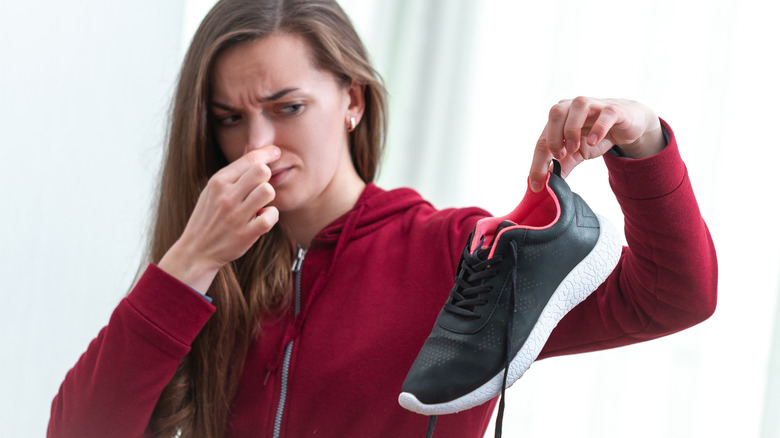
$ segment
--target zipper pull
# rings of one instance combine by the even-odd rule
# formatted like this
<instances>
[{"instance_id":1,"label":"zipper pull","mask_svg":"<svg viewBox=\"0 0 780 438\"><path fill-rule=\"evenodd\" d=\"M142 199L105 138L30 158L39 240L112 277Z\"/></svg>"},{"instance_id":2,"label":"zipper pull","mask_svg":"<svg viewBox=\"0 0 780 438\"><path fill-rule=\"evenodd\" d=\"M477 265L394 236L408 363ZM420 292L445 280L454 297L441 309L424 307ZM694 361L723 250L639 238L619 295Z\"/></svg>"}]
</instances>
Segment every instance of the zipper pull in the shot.
<instances>
[{"instance_id":1,"label":"zipper pull","mask_svg":"<svg viewBox=\"0 0 780 438\"><path fill-rule=\"evenodd\" d=\"M307 251L308 250L304 249L299 245L298 246L296 259L294 260L291 268L292 272L299 272L301 269L302 264Z\"/></svg>"}]
</instances>

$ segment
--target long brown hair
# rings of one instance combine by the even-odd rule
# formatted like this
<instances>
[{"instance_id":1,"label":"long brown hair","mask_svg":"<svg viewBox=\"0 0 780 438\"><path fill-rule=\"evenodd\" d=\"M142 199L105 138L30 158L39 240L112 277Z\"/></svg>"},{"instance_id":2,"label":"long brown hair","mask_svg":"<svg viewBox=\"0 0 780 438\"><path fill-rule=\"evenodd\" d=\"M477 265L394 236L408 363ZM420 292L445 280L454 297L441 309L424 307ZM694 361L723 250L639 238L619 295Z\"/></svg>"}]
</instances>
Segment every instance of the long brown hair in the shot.
<instances>
[{"instance_id":1,"label":"long brown hair","mask_svg":"<svg viewBox=\"0 0 780 438\"><path fill-rule=\"evenodd\" d=\"M330 72L346 86L354 80L365 86L366 107L361 122L349 137L352 161L360 177L367 183L375 178L386 132L386 103L385 90L378 75L369 63L366 51L347 16L334 0L223 0L216 4L204 19L194 36L183 63L172 107L166 154L159 187L159 198L148 248L150 261L157 263L181 235L198 199L209 178L227 162L214 141L208 115L212 69L216 57L228 47L256 40L275 33L297 34L307 39L316 66ZM183 359L170 383L166 386L154 410L149 427L153 436L169 438L180 433L182 437L222 437L229 418L229 410L242 370L247 350L258 333L260 318L289 305L291 284L290 264L291 258L290 243L278 225L261 238L244 256L222 268L208 290L216 311L194 342L190 353Z\"/></svg>"}]
</instances>

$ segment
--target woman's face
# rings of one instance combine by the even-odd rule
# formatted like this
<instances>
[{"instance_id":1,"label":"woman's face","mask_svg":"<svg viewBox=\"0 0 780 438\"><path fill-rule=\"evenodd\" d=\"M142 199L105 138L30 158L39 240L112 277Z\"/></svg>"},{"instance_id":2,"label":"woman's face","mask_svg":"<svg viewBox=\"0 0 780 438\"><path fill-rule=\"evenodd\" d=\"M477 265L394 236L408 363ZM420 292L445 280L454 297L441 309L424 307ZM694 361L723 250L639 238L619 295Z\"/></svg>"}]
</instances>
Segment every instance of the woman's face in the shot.
<instances>
[{"instance_id":1,"label":"woman's face","mask_svg":"<svg viewBox=\"0 0 780 438\"><path fill-rule=\"evenodd\" d=\"M225 157L231 162L252 150L270 145L277 145L282 151L280 159L269 164L273 175L270 181L276 192L276 197L272 204L282 212L292 212L306 207L316 208L344 190L344 184L354 184L360 180L351 162L348 143L347 122L351 116L359 122L363 109L363 89L358 85L345 86L337 81L334 74L314 67L308 44L302 37L286 34L275 34L256 41L237 45L227 49L216 58L213 73L212 92L209 109L217 142Z\"/></svg>"}]
</instances>

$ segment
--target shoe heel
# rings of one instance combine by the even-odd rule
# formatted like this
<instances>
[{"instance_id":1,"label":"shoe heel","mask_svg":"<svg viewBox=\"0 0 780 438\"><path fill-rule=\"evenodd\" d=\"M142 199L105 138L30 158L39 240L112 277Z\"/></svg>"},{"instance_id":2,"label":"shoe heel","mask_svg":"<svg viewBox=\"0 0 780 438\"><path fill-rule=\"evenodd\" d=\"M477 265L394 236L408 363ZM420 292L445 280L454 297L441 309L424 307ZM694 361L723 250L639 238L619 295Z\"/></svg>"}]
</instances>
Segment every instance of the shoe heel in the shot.
<instances>
[{"instance_id":1,"label":"shoe heel","mask_svg":"<svg viewBox=\"0 0 780 438\"><path fill-rule=\"evenodd\" d=\"M612 272L619 261L622 245L617 230L611 222L603 216L596 214L599 224L600 233L596 244L589 254L568 274L558 287L540 315L539 320L530 333L526 341L510 364L507 380L507 387L519 379L536 359L547 341L552 331L567 313L583 301L603 283ZM503 377L502 373L494 379L497 383L499 377Z\"/></svg>"}]
</instances>

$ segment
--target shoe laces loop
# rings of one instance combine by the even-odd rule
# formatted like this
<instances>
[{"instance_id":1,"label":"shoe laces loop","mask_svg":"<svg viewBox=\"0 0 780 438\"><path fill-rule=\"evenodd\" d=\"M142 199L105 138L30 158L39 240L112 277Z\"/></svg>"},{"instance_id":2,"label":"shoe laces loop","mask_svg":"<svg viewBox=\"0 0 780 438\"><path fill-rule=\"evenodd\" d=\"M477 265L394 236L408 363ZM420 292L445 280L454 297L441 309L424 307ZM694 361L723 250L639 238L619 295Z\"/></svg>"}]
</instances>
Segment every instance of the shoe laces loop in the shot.
<instances>
[{"instance_id":1,"label":"shoe laces loop","mask_svg":"<svg viewBox=\"0 0 780 438\"><path fill-rule=\"evenodd\" d=\"M464 251L459 270L451 296L451 300L446 303L444 308L451 313L470 318L477 318L481 316L473 310L478 306L487 304L487 300L483 294L490 292L492 287L484 283L488 279L498 275L497 265L502 261L502 256L497 255L487 260L488 249L477 249L472 253L468 253L468 246ZM481 236L478 247L481 248L485 237Z\"/></svg>"},{"instance_id":2,"label":"shoe laces loop","mask_svg":"<svg viewBox=\"0 0 780 438\"><path fill-rule=\"evenodd\" d=\"M453 290L453 296L452 303L445 304L445 309L464 316L480 316L466 306L485 304L487 300L468 297L485 292L489 292L491 288L483 284L474 286L473 282L492 277L498 273L495 267L502 259L500 255L490 259L482 259L478 250L471 254L465 249L460 273L456 279L456 285ZM495 432L495 438L501 438L503 418L505 407L505 394L509 368L512 358L512 338L515 307L516 281L516 274L518 262L518 254L517 245L514 240L510 240L513 260L513 266L511 270L511 282L507 310L507 320L505 336L505 363L500 400L496 419ZM433 415L429 419L429 423L426 438L432 438L437 416ZM484 239L484 235L480 240L480 248ZM464 273L468 273L468 277L464 279ZM463 290L458 291L459 285Z\"/></svg>"}]
</instances>

